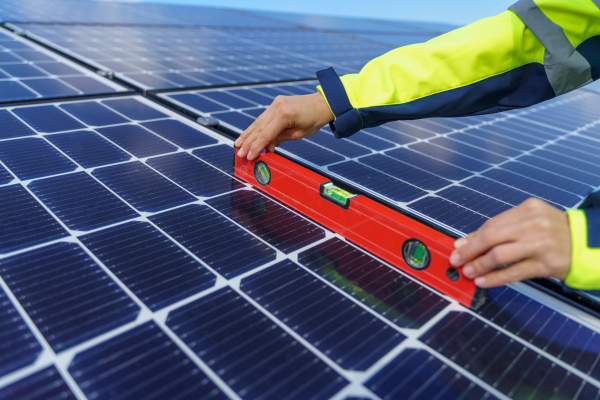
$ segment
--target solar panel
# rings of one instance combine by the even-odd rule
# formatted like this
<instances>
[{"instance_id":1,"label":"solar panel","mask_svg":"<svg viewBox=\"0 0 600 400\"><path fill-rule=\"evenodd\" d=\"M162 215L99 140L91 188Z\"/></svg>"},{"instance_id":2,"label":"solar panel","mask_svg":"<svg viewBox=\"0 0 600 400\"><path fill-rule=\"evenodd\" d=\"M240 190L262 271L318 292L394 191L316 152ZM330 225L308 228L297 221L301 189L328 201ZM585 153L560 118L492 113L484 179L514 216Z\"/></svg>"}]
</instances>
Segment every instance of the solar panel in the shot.
<instances>
[{"instance_id":1,"label":"solar panel","mask_svg":"<svg viewBox=\"0 0 600 400\"><path fill-rule=\"evenodd\" d=\"M122 86L101 77L85 69L11 33L5 30L0 30L0 103L47 98L70 97L82 95L123 92L128 90Z\"/></svg>"},{"instance_id":2,"label":"solar panel","mask_svg":"<svg viewBox=\"0 0 600 400\"><path fill-rule=\"evenodd\" d=\"M271 21L235 10L220 9L213 7L191 7L181 6L175 7L158 4L133 4L125 2L104 2L73 0L4 0L0 6L0 22L31 22L54 23L103 24L152 25L212 26L235 27L254 27L269 28L287 26L284 22Z\"/></svg>"},{"instance_id":3,"label":"solar panel","mask_svg":"<svg viewBox=\"0 0 600 400\"><path fill-rule=\"evenodd\" d=\"M343 36L297 29L268 30L242 29L221 30L199 27L190 29L170 27L63 25L48 25L22 24L17 27L32 37L86 62L98 70L111 71L118 77L140 88L155 89L223 85L238 83L263 82L314 78L315 71L333 64L339 70L347 73L358 71L367 61L388 51L390 47L350 39ZM421 37L407 37L415 43Z\"/></svg>"},{"instance_id":4,"label":"solar panel","mask_svg":"<svg viewBox=\"0 0 600 400\"><path fill-rule=\"evenodd\" d=\"M44 79L28 76L42 64L54 83L37 82L26 86L40 95L0 108L0 398L224 398L241 399L600 398L598 322L594 316L522 284L490 290L486 304L478 311L469 310L232 176L233 135L248 126L277 95L314 93L316 81L247 85L253 83L312 78L316 70L333 64L340 73L355 71L366 61L396 45L422 40L451 28L441 24L280 15L208 8L62 0L10 0L0 3L0 19L19 23L31 36L0 35L0 44L12 43L0 57L0 83ZM598 95L585 89L525 111L486 116L396 122L364 130L348 139L336 140L327 128L307 140L285 143L280 152L445 229L461 234L534 194L560 207L571 207L600 182L598 174ZM56 94L59 85L85 79L107 83L112 90ZM123 90L115 81L98 77L93 70L107 70L140 89L138 95L104 95ZM32 37L93 67L89 71L29 42ZM217 129L204 128L176 110L221 121ZM144 90L225 86L230 87L153 93ZM16 64L9 57L17 53L33 62ZM52 61L33 61L38 50ZM78 76L66 75L64 66L76 68ZM81 100L82 94L104 93Z\"/></svg>"},{"instance_id":5,"label":"solar panel","mask_svg":"<svg viewBox=\"0 0 600 400\"><path fill-rule=\"evenodd\" d=\"M394 122L360 132L347 139L335 140L328 127L300 142L283 142L281 152L361 188L384 201L428 220L442 228L462 234L475 230L487 219L533 196L541 198L561 208L573 208L589 193L600 185L600 175L592 166L599 162L600 137L596 125L600 119L596 111L600 105L600 97L583 90L520 112L513 112L484 117L471 117ZM275 90L282 94L302 94L312 85L289 83L236 88L164 93L159 96L198 114L217 118L225 128L241 133L271 103L268 94Z\"/></svg>"}]
</instances>

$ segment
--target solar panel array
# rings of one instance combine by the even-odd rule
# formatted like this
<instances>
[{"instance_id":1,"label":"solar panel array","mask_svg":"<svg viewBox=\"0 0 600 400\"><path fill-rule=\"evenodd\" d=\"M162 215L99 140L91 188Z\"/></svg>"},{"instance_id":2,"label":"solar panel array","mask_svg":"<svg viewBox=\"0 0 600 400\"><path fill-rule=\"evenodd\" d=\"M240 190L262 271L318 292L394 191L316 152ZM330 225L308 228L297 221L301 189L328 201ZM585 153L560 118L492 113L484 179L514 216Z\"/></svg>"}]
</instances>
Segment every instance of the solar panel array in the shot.
<instances>
[{"instance_id":1,"label":"solar panel array","mask_svg":"<svg viewBox=\"0 0 600 400\"><path fill-rule=\"evenodd\" d=\"M243 130L277 95L314 93L314 71L328 65L347 73L396 44L414 42L448 30L445 25L300 16L217 9L66 0L8 0L0 4L0 19L6 22L0 34L0 81L32 91L25 99L0 90L0 182L0 398L132 398L249 399L600 398L600 331L596 318L521 284L490 290L485 307L475 312L465 308L232 176L232 132ZM597 184L598 94L582 91L525 111L478 117L396 122L337 141L326 129L306 141L286 143L280 151L395 206L418 215L443 228L463 232L532 194L561 207L572 207ZM211 116L221 122L217 129L203 127L177 109L189 115ZM47 92L37 91L33 80L46 80Z\"/></svg>"}]
</instances>

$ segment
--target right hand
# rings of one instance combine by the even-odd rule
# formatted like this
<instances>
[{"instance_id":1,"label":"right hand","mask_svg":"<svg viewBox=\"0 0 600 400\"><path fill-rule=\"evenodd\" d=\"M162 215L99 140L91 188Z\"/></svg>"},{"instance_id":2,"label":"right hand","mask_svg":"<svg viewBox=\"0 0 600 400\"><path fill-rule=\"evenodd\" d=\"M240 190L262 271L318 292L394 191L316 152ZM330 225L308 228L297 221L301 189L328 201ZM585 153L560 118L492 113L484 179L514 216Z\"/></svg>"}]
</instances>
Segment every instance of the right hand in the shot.
<instances>
[{"instance_id":1,"label":"right hand","mask_svg":"<svg viewBox=\"0 0 600 400\"><path fill-rule=\"evenodd\" d=\"M266 146L271 153L285 140L298 140L316 133L322 127L335 118L321 93L315 93L310 95L290 96L278 96L273 102L240 136L235 142L235 146L239 149L237 153L239 157L245 157L249 160L255 159Z\"/></svg>"}]
</instances>

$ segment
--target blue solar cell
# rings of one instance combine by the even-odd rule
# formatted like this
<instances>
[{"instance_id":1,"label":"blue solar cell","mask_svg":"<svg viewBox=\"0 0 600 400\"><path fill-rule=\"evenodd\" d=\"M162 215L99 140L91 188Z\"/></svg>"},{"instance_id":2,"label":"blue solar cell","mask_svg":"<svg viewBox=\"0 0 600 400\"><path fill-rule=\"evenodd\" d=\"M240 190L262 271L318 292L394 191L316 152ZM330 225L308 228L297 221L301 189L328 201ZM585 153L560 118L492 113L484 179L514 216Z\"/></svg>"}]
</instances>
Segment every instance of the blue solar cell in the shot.
<instances>
[{"instance_id":1,"label":"blue solar cell","mask_svg":"<svg viewBox=\"0 0 600 400\"><path fill-rule=\"evenodd\" d=\"M27 47L29 48L17 49L13 50L15 54L27 61L54 61L55 59L50 56L43 53L35 49Z\"/></svg>"},{"instance_id":2,"label":"blue solar cell","mask_svg":"<svg viewBox=\"0 0 600 400\"><path fill-rule=\"evenodd\" d=\"M334 238L320 244L302 252L298 256L298 262L333 284L399 327L418 329L433 318L448 305L447 301L394 269L384 264L362 251L339 239Z\"/></svg>"},{"instance_id":3,"label":"blue solar cell","mask_svg":"<svg viewBox=\"0 0 600 400\"><path fill-rule=\"evenodd\" d=\"M0 377L28 365L32 364L42 350L42 348L7 296L4 291L0 287L0 330L2 339L0 342ZM16 397L9 397L4 395L12 392L12 389L0 389L0 398L18 398Z\"/></svg>"},{"instance_id":4,"label":"blue solar cell","mask_svg":"<svg viewBox=\"0 0 600 400\"><path fill-rule=\"evenodd\" d=\"M62 104L60 107L86 124L92 126L99 126L119 124L130 122L118 114L97 102L79 102L77 103L70 103Z\"/></svg>"},{"instance_id":5,"label":"blue solar cell","mask_svg":"<svg viewBox=\"0 0 600 400\"><path fill-rule=\"evenodd\" d=\"M9 138L34 135L36 134L28 127L12 115L6 110L0 110L0 126L2 126L2 130L0 130L0 139L4 139Z\"/></svg>"},{"instance_id":6,"label":"blue solar cell","mask_svg":"<svg viewBox=\"0 0 600 400\"><path fill-rule=\"evenodd\" d=\"M75 89L56 79L48 78L37 78L24 80L22 82L34 90L38 93L45 97L52 97L71 96L80 94L80 92Z\"/></svg>"},{"instance_id":7,"label":"blue solar cell","mask_svg":"<svg viewBox=\"0 0 600 400\"><path fill-rule=\"evenodd\" d=\"M4 51L0 51L0 63L21 63L23 60L15 55L9 52Z\"/></svg>"},{"instance_id":8,"label":"blue solar cell","mask_svg":"<svg viewBox=\"0 0 600 400\"><path fill-rule=\"evenodd\" d=\"M167 118L167 115L133 98L128 98L126 99L122 99L106 100L102 102L105 106L106 105L120 113L133 120L145 121L154 119Z\"/></svg>"},{"instance_id":9,"label":"blue solar cell","mask_svg":"<svg viewBox=\"0 0 600 400\"><path fill-rule=\"evenodd\" d=\"M176 151L177 147L165 141L156 135L145 129L137 125L120 125L118 126L97 129L98 132L124 149L137 157L142 158L165 153Z\"/></svg>"},{"instance_id":10,"label":"blue solar cell","mask_svg":"<svg viewBox=\"0 0 600 400\"><path fill-rule=\"evenodd\" d=\"M285 150L289 151L295 155L300 157L307 161L320 166L342 161L344 160L344 157L334 152L322 147L316 145L305 140L299 141L287 141L282 143L280 147Z\"/></svg>"},{"instance_id":11,"label":"blue solar cell","mask_svg":"<svg viewBox=\"0 0 600 400\"><path fill-rule=\"evenodd\" d=\"M150 217L150 220L220 274L227 278L233 277L274 260L277 252L220 214L205 206L197 205L190 205Z\"/></svg>"},{"instance_id":12,"label":"blue solar cell","mask_svg":"<svg viewBox=\"0 0 600 400\"><path fill-rule=\"evenodd\" d=\"M565 369L548 359L491 327L477 318L465 313L452 312L419 339L423 342L464 368L509 397L516 398L523 396L545 398L553 397L574 398L585 382L581 378L575 377ZM600 395L600 390L594 388L594 398Z\"/></svg>"},{"instance_id":13,"label":"blue solar cell","mask_svg":"<svg viewBox=\"0 0 600 400\"><path fill-rule=\"evenodd\" d=\"M519 162L525 163L546 171L550 171L559 175L576 180L595 187L600 186L600 174L595 173L594 169L588 167L583 170L579 169L583 163L578 163L567 159L567 163L554 162L537 156L538 152L533 153L533 155L525 155L519 158Z\"/></svg>"},{"instance_id":14,"label":"blue solar cell","mask_svg":"<svg viewBox=\"0 0 600 400\"><path fill-rule=\"evenodd\" d=\"M0 398L9 399L33 400L36 399L71 399L75 400L76 398L71 391L55 367L51 366L24 378L10 385L0 389Z\"/></svg>"},{"instance_id":15,"label":"blue solar cell","mask_svg":"<svg viewBox=\"0 0 600 400\"><path fill-rule=\"evenodd\" d=\"M154 132L160 136L185 149L203 146L217 143L217 140L202 132L194 128L179 121L173 120L163 120L159 121L149 122L142 124L144 127Z\"/></svg>"},{"instance_id":16,"label":"blue solar cell","mask_svg":"<svg viewBox=\"0 0 600 400\"><path fill-rule=\"evenodd\" d=\"M228 91L228 93L231 93L241 97L259 105L267 105L271 103L273 99L271 96L267 96L264 94L257 91L252 90L248 89L233 89ZM302 93L305 94L306 92Z\"/></svg>"},{"instance_id":17,"label":"blue solar cell","mask_svg":"<svg viewBox=\"0 0 600 400\"><path fill-rule=\"evenodd\" d=\"M80 165L87 168L130 160L132 156L118 148L96 133L88 131L78 131L59 134L49 135L46 138Z\"/></svg>"},{"instance_id":18,"label":"blue solar cell","mask_svg":"<svg viewBox=\"0 0 600 400\"><path fill-rule=\"evenodd\" d=\"M69 371L88 398L96 397L103 398L148 398L155 397L185 399L226 399L225 395L206 376L172 341L155 323L148 322L77 355L70 366Z\"/></svg>"},{"instance_id":19,"label":"blue solar cell","mask_svg":"<svg viewBox=\"0 0 600 400\"><path fill-rule=\"evenodd\" d=\"M82 243L108 268L141 300L152 310L155 311L208 288L213 287L215 280L215 276L193 258L148 223L136 222L131 222L79 237Z\"/></svg>"},{"instance_id":20,"label":"blue solar cell","mask_svg":"<svg viewBox=\"0 0 600 400\"><path fill-rule=\"evenodd\" d=\"M444 363L425 350L407 349L389 363L375 375L365 383L366 387L383 399L389 399L393 398L410 400L421 399L481 399L492 398L486 391L469 380L452 368L447 367Z\"/></svg>"},{"instance_id":21,"label":"blue solar cell","mask_svg":"<svg viewBox=\"0 0 600 400\"><path fill-rule=\"evenodd\" d=\"M508 158L513 157L520 155L522 151L491 141L484 135L481 137L475 137L469 134L460 132L456 133L447 136L453 140L456 140L479 148L484 150L487 152L491 152ZM470 131L471 133L474 131Z\"/></svg>"},{"instance_id":22,"label":"blue solar cell","mask_svg":"<svg viewBox=\"0 0 600 400\"><path fill-rule=\"evenodd\" d=\"M285 253L293 252L325 237L325 232L319 227L267 197L255 191L245 190L239 190L215 198L208 201L206 203L228 217L272 246Z\"/></svg>"},{"instance_id":23,"label":"blue solar cell","mask_svg":"<svg viewBox=\"0 0 600 400\"><path fill-rule=\"evenodd\" d=\"M547 184L575 194L585 195L594 189L589 185L578 182L572 178L568 178L555 174L554 171L550 172L517 161L513 161L508 163L503 164L501 168L535 180L541 181Z\"/></svg>"},{"instance_id":24,"label":"blue solar cell","mask_svg":"<svg viewBox=\"0 0 600 400\"><path fill-rule=\"evenodd\" d=\"M5 183L9 183L14 179L13 177L4 167L0 165L0 185L7 184Z\"/></svg>"},{"instance_id":25,"label":"blue solar cell","mask_svg":"<svg viewBox=\"0 0 600 400\"><path fill-rule=\"evenodd\" d=\"M462 186L451 186L437 193L437 195L445 199L483 215L488 217L492 217L513 207L508 204L500 201Z\"/></svg>"},{"instance_id":26,"label":"blue solar cell","mask_svg":"<svg viewBox=\"0 0 600 400\"><path fill-rule=\"evenodd\" d=\"M63 237L68 235L58 222L20 185L9 185L0 188L0 254L5 254L23 248Z\"/></svg>"},{"instance_id":27,"label":"blue solar cell","mask_svg":"<svg viewBox=\"0 0 600 400\"><path fill-rule=\"evenodd\" d=\"M435 220L452 227L464 233L469 233L478 229L488 218L471 211L465 208L438 197L431 196L414 202L409 205L410 208L423 214Z\"/></svg>"},{"instance_id":28,"label":"blue solar cell","mask_svg":"<svg viewBox=\"0 0 600 400\"><path fill-rule=\"evenodd\" d=\"M544 124L544 129L546 125L552 126L555 129L563 129L567 131L572 131L592 121L582 121L581 116L578 118L565 118L559 115L556 115L556 108L549 108L551 109L540 110L526 114L520 117L526 119L538 122Z\"/></svg>"},{"instance_id":29,"label":"blue solar cell","mask_svg":"<svg viewBox=\"0 0 600 400\"><path fill-rule=\"evenodd\" d=\"M67 172L77 169L77 166L42 138L25 138L21 139L9 140L0 142L0 160L20 179L25 180Z\"/></svg>"},{"instance_id":30,"label":"blue solar cell","mask_svg":"<svg viewBox=\"0 0 600 400\"><path fill-rule=\"evenodd\" d=\"M440 119L430 120L432 119L420 119L416 120L411 120L402 122L405 126L407 125L414 126L421 129L438 134L442 134L450 132L456 129L461 129L465 127L461 125L457 126L451 122L447 123Z\"/></svg>"},{"instance_id":31,"label":"blue solar cell","mask_svg":"<svg viewBox=\"0 0 600 400\"><path fill-rule=\"evenodd\" d=\"M430 157L421 154L412 150L404 148L400 148L388 151L385 154L396 159L439 176L446 179L453 180L460 180L472 175L468 171Z\"/></svg>"},{"instance_id":32,"label":"blue solar cell","mask_svg":"<svg viewBox=\"0 0 600 400\"><path fill-rule=\"evenodd\" d=\"M318 358L308 351L285 332L230 289L223 289L172 312L166 323L196 354L210 361L214 371L243 398L288 399L329 398L348 383L348 382Z\"/></svg>"},{"instance_id":33,"label":"blue solar cell","mask_svg":"<svg viewBox=\"0 0 600 400\"><path fill-rule=\"evenodd\" d=\"M90 176L82 172L34 181L28 186L52 212L71 229L85 231L108 225L139 216L136 212L116 197Z\"/></svg>"},{"instance_id":34,"label":"blue solar cell","mask_svg":"<svg viewBox=\"0 0 600 400\"><path fill-rule=\"evenodd\" d=\"M139 211L152 212L156 212L188 203L196 201L195 197L140 162L131 162L97 169L93 171L93 175L131 205Z\"/></svg>"},{"instance_id":35,"label":"blue solar cell","mask_svg":"<svg viewBox=\"0 0 600 400\"><path fill-rule=\"evenodd\" d=\"M177 94L168 96L172 99L181 102L188 106L193 108L201 112L207 113L211 113L217 111L223 111L229 109L223 105L219 104L208 99L204 97L194 94Z\"/></svg>"},{"instance_id":36,"label":"blue solar cell","mask_svg":"<svg viewBox=\"0 0 600 400\"><path fill-rule=\"evenodd\" d=\"M288 259L242 280L241 289L263 307L293 328L295 332L304 337L314 346L329 357L344 369L364 371L404 340L404 336L376 317L359 308L349 299ZM326 305L316 299L327 299Z\"/></svg>"},{"instance_id":37,"label":"blue solar cell","mask_svg":"<svg viewBox=\"0 0 600 400\"><path fill-rule=\"evenodd\" d=\"M42 62L34 63L37 67L45 71L51 75L61 76L62 75L80 75L81 72L61 62L56 62Z\"/></svg>"},{"instance_id":38,"label":"blue solar cell","mask_svg":"<svg viewBox=\"0 0 600 400\"><path fill-rule=\"evenodd\" d=\"M234 157L234 151L232 147L227 145L218 145L199 149L193 151L193 154L201 159L227 173L233 173Z\"/></svg>"},{"instance_id":39,"label":"blue solar cell","mask_svg":"<svg viewBox=\"0 0 600 400\"><path fill-rule=\"evenodd\" d=\"M545 141L554 139L565 134L564 130L557 126L544 125L540 125L522 118L517 117L517 118L508 119L501 122L501 125L506 128L514 130L534 137L541 138Z\"/></svg>"},{"instance_id":40,"label":"blue solar cell","mask_svg":"<svg viewBox=\"0 0 600 400\"><path fill-rule=\"evenodd\" d=\"M58 243L49 246L0 260L0 273L9 287L50 345L57 352L61 351L134 320L140 309L101 269L83 250L80 246L69 243Z\"/></svg>"},{"instance_id":41,"label":"blue solar cell","mask_svg":"<svg viewBox=\"0 0 600 400\"><path fill-rule=\"evenodd\" d=\"M529 128L528 130L519 128L515 126L508 126L506 120L498 123L490 125L485 125L480 128L483 131L489 132L517 141L535 146L541 145L552 138L540 135L538 131L533 131Z\"/></svg>"},{"instance_id":42,"label":"blue solar cell","mask_svg":"<svg viewBox=\"0 0 600 400\"><path fill-rule=\"evenodd\" d=\"M41 106L18 108L12 110L15 114L26 122L38 132L45 133L50 133L87 128L85 126L55 106L49 105L47 106Z\"/></svg>"},{"instance_id":43,"label":"blue solar cell","mask_svg":"<svg viewBox=\"0 0 600 400\"><path fill-rule=\"evenodd\" d=\"M47 76L44 72L32 65L28 64L2 64L0 67L3 71L13 77L20 78L34 77Z\"/></svg>"},{"instance_id":44,"label":"blue solar cell","mask_svg":"<svg viewBox=\"0 0 600 400\"><path fill-rule=\"evenodd\" d=\"M154 168L172 180L197 196L204 197L210 197L237 189L243 186L239 181L223 173L206 163L187 153L179 153L170 155L148 159L147 164Z\"/></svg>"},{"instance_id":45,"label":"blue solar cell","mask_svg":"<svg viewBox=\"0 0 600 400\"><path fill-rule=\"evenodd\" d=\"M459 153L459 154L471 157L477 160L491 164L496 164L504 162L507 158L497 154L492 153L488 151L464 144L445 137L439 137L429 141L430 143L441 147L447 150Z\"/></svg>"},{"instance_id":46,"label":"blue solar cell","mask_svg":"<svg viewBox=\"0 0 600 400\"><path fill-rule=\"evenodd\" d=\"M543 148L531 154L539 155L546 154L542 157L552 160L559 160L564 156L569 157L566 159L576 159L573 161L564 162L568 165L575 165L579 160L589 164L593 164L595 166L600 165L600 157L598 154L594 154L590 152L585 152L566 146L555 144L550 144L545 146Z\"/></svg>"},{"instance_id":47,"label":"blue solar cell","mask_svg":"<svg viewBox=\"0 0 600 400\"><path fill-rule=\"evenodd\" d=\"M0 81L0 101L15 101L27 99L31 99L39 97L36 93L28 89L23 85L19 82L11 81Z\"/></svg>"},{"instance_id":48,"label":"blue solar cell","mask_svg":"<svg viewBox=\"0 0 600 400\"><path fill-rule=\"evenodd\" d=\"M394 201L405 202L411 201L428 193L415 186L410 185L395 178L356 162L352 161L341 163L328 167L329 171L333 172L345 177Z\"/></svg>"},{"instance_id":49,"label":"blue solar cell","mask_svg":"<svg viewBox=\"0 0 600 400\"><path fill-rule=\"evenodd\" d=\"M329 149L334 149L339 154L351 158L373 153L369 149L357 145L347 140L336 139L331 133L320 131L308 139L309 141Z\"/></svg>"},{"instance_id":50,"label":"blue solar cell","mask_svg":"<svg viewBox=\"0 0 600 400\"><path fill-rule=\"evenodd\" d=\"M448 185L450 181L437 176L387 156L376 154L378 155L367 156L360 159L360 163L367 165L380 171L388 174L396 178L412 184L422 189L429 190L435 190Z\"/></svg>"},{"instance_id":51,"label":"blue solar cell","mask_svg":"<svg viewBox=\"0 0 600 400\"><path fill-rule=\"evenodd\" d=\"M585 137L573 136L569 136L561 140L557 140L555 143L558 145L578 150L585 153L589 153L597 156L600 151L600 144L597 140L591 139Z\"/></svg>"},{"instance_id":52,"label":"blue solar cell","mask_svg":"<svg viewBox=\"0 0 600 400\"><path fill-rule=\"evenodd\" d=\"M495 133L486 129L488 126L482 126L481 128L477 128L473 129L465 130L463 134L458 133L452 136L457 138L463 135L467 135L481 139L487 142L496 143L509 148L521 151L522 152L531 150L535 147L533 144L516 139L513 139L506 135Z\"/></svg>"},{"instance_id":53,"label":"blue solar cell","mask_svg":"<svg viewBox=\"0 0 600 400\"><path fill-rule=\"evenodd\" d=\"M213 116L226 123L242 131L246 129L254 122L254 118L234 111L235 112L225 112L214 114Z\"/></svg>"},{"instance_id":54,"label":"blue solar cell","mask_svg":"<svg viewBox=\"0 0 600 400\"><path fill-rule=\"evenodd\" d=\"M516 189L487 178L476 176L460 183L465 186L494 198L510 204L514 206L518 205L522 202L531 197L531 195L522 191Z\"/></svg>"},{"instance_id":55,"label":"blue solar cell","mask_svg":"<svg viewBox=\"0 0 600 400\"><path fill-rule=\"evenodd\" d=\"M265 108L261 107L260 108L246 109L245 108L244 113L249 115L255 118L258 118L265 110Z\"/></svg>"},{"instance_id":56,"label":"blue solar cell","mask_svg":"<svg viewBox=\"0 0 600 400\"><path fill-rule=\"evenodd\" d=\"M247 101L243 99L233 95L227 92L219 91L207 91L201 93L201 95L210 99L216 101L229 107L235 109L240 109L254 107L257 105L256 103Z\"/></svg>"},{"instance_id":57,"label":"blue solar cell","mask_svg":"<svg viewBox=\"0 0 600 400\"><path fill-rule=\"evenodd\" d=\"M421 142L409 146L409 148L419 153L424 154L437 159L472 172L479 172L484 170L490 168L490 165L477 160L449 150L431 144L429 143Z\"/></svg>"},{"instance_id":58,"label":"blue solar cell","mask_svg":"<svg viewBox=\"0 0 600 400\"><path fill-rule=\"evenodd\" d=\"M358 142L376 150L383 150L391 147L395 144L402 145L417 141L414 137L392 129L386 126L378 126L380 127L367 128L350 137L350 139ZM388 141L378 140L372 136L383 139ZM371 135L364 135L365 132ZM376 148L371 146L377 146Z\"/></svg>"},{"instance_id":59,"label":"blue solar cell","mask_svg":"<svg viewBox=\"0 0 600 400\"><path fill-rule=\"evenodd\" d=\"M483 176L497 181L526 192L541 198L561 205L565 207L571 207L576 205L581 199L580 197L568 192L533 179L528 178L508 171L503 169L495 168L484 173Z\"/></svg>"},{"instance_id":60,"label":"blue solar cell","mask_svg":"<svg viewBox=\"0 0 600 400\"><path fill-rule=\"evenodd\" d=\"M600 356L600 336L594 331L578 323L532 299L509 288L503 287L489 290L487 303L477 312L482 316L501 327L515 334L543 350L580 370L586 374L598 379L600 375L600 365L596 362Z\"/></svg>"},{"instance_id":61,"label":"blue solar cell","mask_svg":"<svg viewBox=\"0 0 600 400\"><path fill-rule=\"evenodd\" d=\"M385 127L405 134L411 136L416 139L426 139L435 136L435 133L427 129L421 127L415 124L410 124L406 122L402 121L394 121L386 123Z\"/></svg>"}]
</instances>

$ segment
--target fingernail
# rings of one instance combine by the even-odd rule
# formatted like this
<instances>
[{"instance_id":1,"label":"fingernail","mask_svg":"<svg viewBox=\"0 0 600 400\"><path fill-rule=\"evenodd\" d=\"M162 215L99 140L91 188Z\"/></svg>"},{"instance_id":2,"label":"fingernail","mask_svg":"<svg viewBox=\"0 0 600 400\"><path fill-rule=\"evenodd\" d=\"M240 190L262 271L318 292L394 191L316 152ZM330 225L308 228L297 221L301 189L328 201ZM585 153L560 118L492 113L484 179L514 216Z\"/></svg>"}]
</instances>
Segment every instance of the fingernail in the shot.
<instances>
[{"instance_id":1,"label":"fingernail","mask_svg":"<svg viewBox=\"0 0 600 400\"><path fill-rule=\"evenodd\" d=\"M458 266L460 262L460 257L459 255L456 251L452 253L449 260L450 260L450 263L455 266Z\"/></svg>"},{"instance_id":2,"label":"fingernail","mask_svg":"<svg viewBox=\"0 0 600 400\"><path fill-rule=\"evenodd\" d=\"M457 249L461 247L467 243L467 241L466 237L462 237L458 239L454 242L454 247Z\"/></svg>"},{"instance_id":3,"label":"fingernail","mask_svg":"<svg viewBox=\"0 0 600 400\"><path fill-rule=\"evenodd\" d=\"M474 273L475 272L473 267L471 266L467 266L463 268L463 273L466 277L471 278L473 277Z\"/></svg>"},{"instance_id":4,"label":"fingernail","mask_svg":"<svg viewBox=\"0 0 600 400\"><path fill-rule=\"evenodd\" d=\"M234 144L237 146L239 145L240 139L241 138L239 138L235 140Z\"/></svg>"},{"instance_id":5,"label":"fingernail","mask_svg":"<svg viewBox=\"0 0 600 400\"><path fill-rule=\"evenodd\" d=\"M479 277L475 279L474 282L477 285L475 286L480 286L485 285L486 281L485 277Z\"/></svg>"},{"instance_id":6,"label":"fingernail","mask_svg":"<svg viewBox=\"0 0 600 400\"><path fill-rule=\"evenodd\" d=\"M247 155L247 159L250 160L254 159L253 158L253 153L251 152L250 151Z\"/></svg>"}]
</instances>

